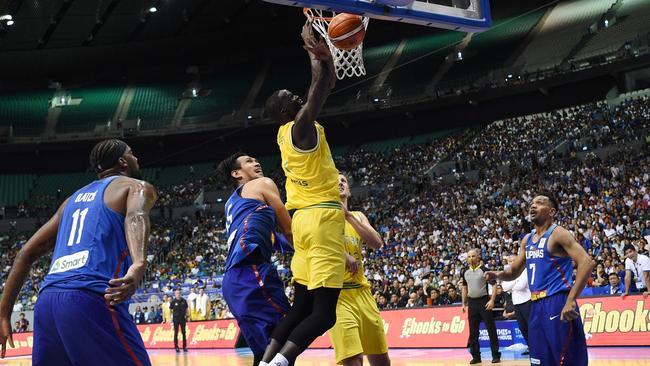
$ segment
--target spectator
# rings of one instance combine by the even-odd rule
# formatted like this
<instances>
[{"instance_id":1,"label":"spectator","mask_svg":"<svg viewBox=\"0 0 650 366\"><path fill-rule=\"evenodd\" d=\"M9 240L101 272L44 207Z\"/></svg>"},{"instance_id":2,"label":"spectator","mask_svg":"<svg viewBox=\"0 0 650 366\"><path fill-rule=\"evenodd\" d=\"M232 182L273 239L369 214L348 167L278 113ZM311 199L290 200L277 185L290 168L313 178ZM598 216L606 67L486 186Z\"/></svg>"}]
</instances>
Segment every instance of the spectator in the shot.
<instances>
[{"instance_id":1,"label":"spectator","mask_svg":"<svg viewBox=\"0 0 650 366\"><path fill-rule=\"evenodd\" d=\"M22 312L23 308L23 304L20 302L18 302L14 304L12 312Z\"/></svg>"},{"instance_id":2,"label":"spectator","mask_svg":"<svg viewBox=\"0 0 650 366\"><path fill-rule=\"evenodd\" d=\"M162 323L163 321L163 304L159 304L156 313L156 317L154 322L157 323Z\"/></svg>"},{"instance_id":3,"label":"spectator","mask_svg":"<svg viewBox=\"0 0 650 366\"><path fill-rule=\"evenodd\" d=\"M609 286L607 286L607 292L605 293L612 294L621 294L625 293L625 287L621 281L617 273L613 272L608 275L609 282Z\"/></svg>"},{"instance_id":4,"label":"spectator","mask_svg":"<svg viewBox=\"0 0 650 366\"><path fill-rule=\"evenodd\" d=\"M625 268L626 272L625 277L625 290L623 297L627 295L631 292L643 292L647 291L648 285L650 282L650 259L648 256L638 253L636 247L630 243L624 246L624 252L626 257L625 262ZM635 287L631 287L634 280Z\"/></svg>"},{"instance_id":5,"label":"spectator","mask_svg":"<svg viewBox=\"0 0 650 366\"><path fill-rule=\"evenodd\" d=\"M593 287L600 287L607 286L607 276L604 265L601 261L596 265L596 267L594 271L595 272L593 282Z\"/></svg>"},{"instance_id":6,"label":"spectator","mask_svg":"<svg viewBox=\"0 0 650 366\"><path fill-rule=\"evenodd\" d=\"M18 322L19 324L19 328L21 332L27 332L29 328L29 322L26 318L24 313L20 313Z\"/></svg>"},{"instance_id":7,"label":"spectator","mask_svg":"<svg viewBox=\"0 0 650 366\"><path fill-rule=\"evenodd\" d=\"M160 315L158 311L158 307L155 305L151 305L149 313L146 316L146 323L150 324L159 323L158 319Z\"/></svg>"},{"instance_id":8,"label":"spectator","mask_svg":"<svg viewBox=\"0 0 650 366\"><path fill-rule=\"evenodd\" d=\"M497 284L496 288L496 292L495 303L493 311L493 316L497 319L502 319L502 315L504 310L507 303L511 301L509 294L506 292L504 292L502 286Z\"/></svg>"},{"instance_id":9,"label":"spectator","mask_svg":"<svg viewBox=\"0 0 650 366\"><path fill-rule=\"evenodd\" d=\"M400 287L399 294L399 301L397 302L397 306L398 308L402 308L406 306L409 300L409 295L405 288L404 287Z\"/></svg>"},{"instance_id":10,"label":"spectator","mask_svg":"<svg viewBox=\"0 0 650 366\"><path fill-rule=\"evenodd\" d=\"M448 288L448 293L444 301L444 304L447 305L460 304L461 302L461 296L458 295L456 287L450 284L447 288Z\"/></svg>"},{"instance_id":11,"label":"spectator","mask_svg":"<svg viewBox=\"0 0 650 366\"><path fill-rule=\"evenodd\" d=\"M437 306L444 305L443 298L442 300L440 296L440 292L437 288L433 288L431 291L431 305L433 306Z\"/></svg>"},{"instance_id":12,"label":"spectator","mask_svg":"<svg viewBox=\"0 0 650 366\"><path fill-rule=\"evenodd\" d=\"M207 294L205 294L205 289L200 287L199 292L196 298L196 320L208 320L210 311L210 300Z\"/></svg>"},{"instance_id":13,"label":"spectator","mask_svg":"<svg viewBox=\"0 0 650 366\"><path fill-rule=\"evenodd\" d=\"M162 323L165 324L171 324L171 314L170 303L171 299L166 293L163 297L163 304L161 305Z\"/></svg>"},{"instance_id":14,"label":"spectator","mask_svg":"<svg viewBox=\"0 0 650 366\"><path fill-rule=\"evenodd\" d=\"M531 299L531 293L529 289L527 272L525 269L520 276L513 281L503 281L501 284L503 290L511 293L511 302L515 309L515 313L520 330L527 343L528 343L528 320L530 315ZM507 260L509 265L512 265L516 257L515 255L510 255ZM522 354L527 355L528 353L528 349ZM506 312L510 312L510 310L506 308Z\"/></svg>"},{"instance_id":15,"label":"spectator","mask_svg":"<svg viewBox=\"0 0 650 366\"><path fill-rule=\"evenodd\" d=\"M148 322L150 318L151 312L147 306L146 305L143 309L143 311L144 323L148 323Z\"/></svg>"},{"instance_id":16,"label":"spectator","mask_svg":"<svg viewBox=\"0 0 650 366\"><path fill-rule=\"evenodd\" d=\"M505 305L501 317L506 320L511 320L516 318L517 316L516 310L511 298L508 298L508 300Z\"/></svg>"},{"instance_id":17,"label":"spectator","mask_svg":"<svg viewBox=\"0 0 650 366\"><path fill-rule=\"evenodd\" d=\"M144 324L146 319L144 314L140 306L136 306L136 309L134 315L133 314L134 322L137 324Z\"/></svg>"},{"instance_id":18,"label":"spectator","mask_svg":"<svg viewBox=\"0 0 650 366\"><path fill-rule=\"evenodd\" d=\"M397 309L401 307L399 298L397 294L393 293L392 295L391 293L391 299L390 303L385 305L386 307L386 309Z\"/></svg>"},{"instance_id":19,"label":"spectator","mask_svg":"<svg viewBox=\"0 0 650 366\"><path fill-rule=\"evenodd\" d=\"M190 321L194 321L198 320L197 308L197 304L196 300L198 295L197 296L196 291L194 287L192 287L188 296L187 300L189 308L190 314Z\"/></svg>"},{"instance_id":20,"label":"spectator","mask_svg":"<svg viewBox=\"0 0 650 366\"><path fill-rule=\"evenodd\" d=\"M380 294L378 298L379 298L378 303L378 308L381 310L387 310L391 309L388 303L387 302L385 295L381 294Z\"/></svg>"}]
</instances>

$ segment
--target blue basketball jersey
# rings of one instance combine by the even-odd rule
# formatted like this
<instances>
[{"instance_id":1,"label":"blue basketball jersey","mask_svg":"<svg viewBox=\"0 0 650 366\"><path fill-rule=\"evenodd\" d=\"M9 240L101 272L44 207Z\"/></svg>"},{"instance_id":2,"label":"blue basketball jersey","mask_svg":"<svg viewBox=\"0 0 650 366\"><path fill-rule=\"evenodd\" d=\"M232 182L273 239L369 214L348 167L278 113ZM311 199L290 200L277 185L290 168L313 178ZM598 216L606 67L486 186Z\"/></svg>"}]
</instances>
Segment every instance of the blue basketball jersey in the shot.
<instances>
[{"instance_id":1,"label":"blue basketball jersey","mask_svg":"<svg viewBox=\"0 0 650 366\"><path fill-rule=\"evenodd\" d=\"M569 257L560 257L552 255L548 250L548 244L550 236L558 225L554 224L539 238L538 242L533 242L533 238L536 232L534 228L529 236L526 245L526 266L529 282L529 286L533 300L550 296L556 293L570 290L573 271L572 259Z\"/></svg>"},{"instance_id":2,"label":"blue basketball jersey","mask_svg":"<svg viewBox=\"0 0 650 366\"><path fill-rule=\"evenodd\" d=\"M262 256L268 262L270 263L274 238L274 229L276 225L276 218L273 208L264 203L257 200L244 198L240 196L243 185L234 191L226 203L225 209L226 217L226 225L229 248L229 252L226 262L226 271L230 269L242 261L257 248Z\"/></svg>"},{"instance_id":3,"label":"blue basketball jersey","mask_svg":"<svg viewBox=\"0 0 650 366\"><path fill-rule=\"evenodd\" d=\"M108 280L125 275L131 263L124 230L124 216L112 210L105 205L103 199L105 188L118 176L112 176L91 183L75 192L69 199L64 208L58 229L52 262L48 273L45 278L40 291L53 288L70 290L75 289L83 289L102 294L109 285Z\"/></svg>"}]
</instances>

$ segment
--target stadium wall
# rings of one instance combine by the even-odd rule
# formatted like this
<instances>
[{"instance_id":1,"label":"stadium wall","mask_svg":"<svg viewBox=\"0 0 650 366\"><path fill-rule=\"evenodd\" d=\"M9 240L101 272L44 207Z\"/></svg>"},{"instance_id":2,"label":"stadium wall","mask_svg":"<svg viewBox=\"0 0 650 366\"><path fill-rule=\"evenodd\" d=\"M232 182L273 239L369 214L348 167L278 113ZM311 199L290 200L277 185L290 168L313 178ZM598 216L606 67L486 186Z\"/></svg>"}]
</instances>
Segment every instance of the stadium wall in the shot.
<instances>
[{"instance_id":1,"label":"stadium wall","mask_svg":"<svg viewBox=\"0 0 650 366\"><path fill-rule=\"evenodd\" d=\"M623 300L618 296L603 296L580 298L578 301L587 339L588 346L650 346L650 298L644 298L639 295L632 295ZM467 313L462 313L459 305L442 307L383 311L384 326L389 348L466 348L469 331ZM234 348L239 335L239 329L234 319L187 323L188 349L212 348ZM173 349L173 333L172 326L168 324L150 324L137 326L147 349ZM498 321L498 330L501 347L507 347L521 341L520 333L515 321ZM16 348L7 348L7 357L31 355L33 344L33 332L14 334L13 338ZM311 348L331 348L329 337L325 335L319 338L312 344ZM484 333L481 338L486 338Z\"/></svg>"}]
</instances>

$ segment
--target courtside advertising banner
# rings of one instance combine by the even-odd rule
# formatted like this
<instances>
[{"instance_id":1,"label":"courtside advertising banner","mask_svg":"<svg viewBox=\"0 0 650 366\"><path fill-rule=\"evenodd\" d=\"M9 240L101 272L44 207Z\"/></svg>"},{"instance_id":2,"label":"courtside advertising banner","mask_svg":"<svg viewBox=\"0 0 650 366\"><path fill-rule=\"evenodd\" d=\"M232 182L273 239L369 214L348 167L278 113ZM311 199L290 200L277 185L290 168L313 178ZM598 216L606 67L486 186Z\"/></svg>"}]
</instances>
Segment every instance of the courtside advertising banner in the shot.
<instances>
[{"instance_id":1,"label":"courtside advertising banner","mask_svg":"<svg viewBox=\"0 0 650 366\"><path fill-rule=\"evenodd\" d=\"M13 338L14 348L10 347L7 342L6 357L19 356L27 356L32 354L33 346L33 332L28 332L26 333L17 333L13 334Z\"/></svg>"},{"instance_id":2,"label":"courtside advertising banner","mask_svg":"<svg viewBox=\"0 0 650 366\"><path fill-rule=\"evenodd\" d=\"M237 323L233 318L228 320L224 320L197 322L190 322L186 323L186 335L188 348L234 348L239 333L239 329ZM159 349L174 348L174 332L172 324L149 324L137 326L143 340L145 347L149 349ZM182 335L179 329L179 346L182 346Z\"/></svg>"},{"instance_id":3,"label":"courtside advertising banner","mask_svg":"<svg viewBox=\"0 0 650 366\"><path fill-rule=\"evenodd\" d=\"M389 348L396 348L465 347L469 333L469 326L466 313L462 313L461 308L457 306L427 308L404 310L394 310L381 312L384 324L384 330ZM310 348L331 348L330 337L326 334L314 340Z\"/></svg>"},{"instance_id":4,"label":"courtside advertising banner","mask_svg":"<svg viewBox=\"0 0 650 366\"><path fill-rule=\"evenodd\" d=\"M645 299L638 294L622 300L619 296L582 298L578 300L588 346L650 346L650 298ZM467 313L463 313L460 306L442 307L385 311L381 312L389 348L465 348L467 343L469 328ZM239 329L234 319L187 323L186 328L188 348L233 348L239 335ZM173 348L173 327L169 324L137 325L145 345L148 349ZM516 321L497 321L501 348L515 343L523 343ZM15 348L7 347L7 357L31 355L33 344L33 336L31 332L13 334ZM320 337L313 343L311 348L331 348L331 343L327 334ZM482 331L482 344L488 345L486 332Z\"/></svg>"},{"instance_id":5,"label":"courtside advertising banner","mask_svg":"<svg viewBox=\"0 0 650 366\"><path fill-rule=\"evenodd\" d=\"M620 296L584 298L578 300L581 318L583 322L588 346L650 346L650 297L645 299L641 295L627 296L625 300L621 300Z\"/></svg>"}]
</instances>

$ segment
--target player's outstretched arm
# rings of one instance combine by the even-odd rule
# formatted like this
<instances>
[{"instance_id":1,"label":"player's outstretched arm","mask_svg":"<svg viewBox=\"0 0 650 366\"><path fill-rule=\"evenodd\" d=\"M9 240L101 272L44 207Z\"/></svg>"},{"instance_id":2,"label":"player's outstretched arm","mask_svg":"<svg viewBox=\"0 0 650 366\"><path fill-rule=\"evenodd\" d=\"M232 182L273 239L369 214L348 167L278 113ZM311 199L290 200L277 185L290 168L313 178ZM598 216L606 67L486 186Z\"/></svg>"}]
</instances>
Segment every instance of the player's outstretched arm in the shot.
<instances>
[{"instance_id":1,"label":"player's outstretched arm","mask_svg":"<svg viewBox=\"0 0 650 366\"><path fill-rule=\"evenodd\" d=\"M263 178L259 178L253 181L260 186L260 191L266 203L274 209L278 223L278 224L288 241L293 245L291 226L291 218L280 196L280 193L274 181L269 178L265 177Z\"/></svg>"},{"instance_id":2,"label":"player's outstretched arm","mask_svg":"<svg viewBox=\"0 0 650 366\"><path fill-rule=\"evenodd\" d=\"M52 250L55 244L57 232L63 210L68 200L66 199L56 212L28 241L16 256L11 270L8 276L0 304L0 358L4 358L6 351L6 344L8 340L10 345L13 349L12 331L10 319L14 304L33 263L45 254Z\"/></svg>"},{"instance_id":3,"label":"player's outstretched arm","mask_svg":"<svg viewBox=\"0 0 650 366\"><path fill-rule=\"evenodd\" d=\"M110 280L108 285L112 286L106 289L105 299L109 301L111 305L116 305L126 300L132 296L141 281L146 269L146 248L150 232L150 224L149 213L157 198L157 194L155 189L151 184L139 180L131 179L126 183L128 186L128 192L126 202L126 212L124 224L125 235L131 258L132 264L124 277Z\"/></svg>"},{"instance_id":4,"label":"player's outstretched arm","mask_svg":"<svg viewBox=\"0 0 650 366\"><path fill-rule=\"evenodd\" d=\"M378 232L374 229L367 218L364 214L360 212L360 218L358 219L349 211L345 207L344 209L346 221L350 223L354 229L360 236L365 243L370 247L375 250L381 248L384 244L382 239Z\"/></svg>"},{"instance_id":5,"label":"player's outstretched arm","mask_svg":"<svg viewBox=\"0 0 650 366\"><path fill-rule=\"evenodd\" d=\"M336 77L332 57L328 47L323 39L317 40L314 34L310 20L303 26L302 35L304 43L304 47L307 51L310 58L312 74L311 84L308 93L307 100L305 104L296 115L295 123L292 133L292 140L294 145L303 150L312 150L317 144L317 133L314 124L315 119L325 102L330 92L334 88Z\"/></svg>"},{"instance_id":6,"label":"player's outstretched arm","mask_svg":"<svg viewBox=\"0 0 650 366\"><path fill-rule=\"evenodd\" d=\"M577 264L577 270L575 282L568 295L566 304L560 315L560 319L564 321L570 321L579 317L579 315L575 310L575 301L578 295L583 291L596 263L590 257L582 246L577 242L572 234L564 228L559 227L552 235L555 236L556 241L572 259Z\"/></svg>"}]
</instances>

